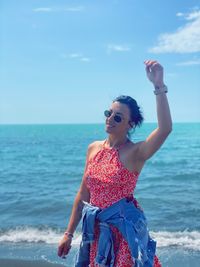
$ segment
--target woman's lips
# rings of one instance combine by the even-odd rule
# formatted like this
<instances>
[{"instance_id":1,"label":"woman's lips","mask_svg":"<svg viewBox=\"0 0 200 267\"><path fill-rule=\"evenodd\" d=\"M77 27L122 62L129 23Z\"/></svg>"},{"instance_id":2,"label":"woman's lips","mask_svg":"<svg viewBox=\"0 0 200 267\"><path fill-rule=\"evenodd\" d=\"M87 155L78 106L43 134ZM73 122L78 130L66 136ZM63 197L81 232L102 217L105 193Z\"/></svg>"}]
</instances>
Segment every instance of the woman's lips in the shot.
<instances>
[{"instance_id":1,"label":"woman's lips","mask_svg":"<svg viewBox=\"0 0 200 267\"><path fill-rule=\"evenodd\" d=\"M108 127L113 128L115 126L107 124L105 125Z\"/></svg>"}]
</instances>

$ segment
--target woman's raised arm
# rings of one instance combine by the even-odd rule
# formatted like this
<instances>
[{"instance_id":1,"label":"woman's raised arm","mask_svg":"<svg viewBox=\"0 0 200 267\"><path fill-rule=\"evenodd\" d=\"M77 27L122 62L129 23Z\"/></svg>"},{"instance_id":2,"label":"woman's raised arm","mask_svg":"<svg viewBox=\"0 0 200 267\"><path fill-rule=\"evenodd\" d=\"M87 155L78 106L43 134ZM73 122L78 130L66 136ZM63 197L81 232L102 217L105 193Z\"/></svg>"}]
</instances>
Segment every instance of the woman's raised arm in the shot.
<instances>
[{"instance_id":1,"label":"woman's raised arm","mask_svg":"<svg viewBox=\"0 0 200 267\"><path fill-rule=\"evenodd\" d=\"M146 66L146 73L148 78L153 84L155 89L154 91L156 99L157 115L158 127L149 135L145 141L141 142L140 146L139 147L139 157L144 161L148 159L159 149L166 139L169 134L172 130L172 121L167 97L166 92L167 92L167 88L164 83L163 77L164 75L163 71L163 67L156 61L149 60L144 62Z\"/></svg>"}]
</instances>

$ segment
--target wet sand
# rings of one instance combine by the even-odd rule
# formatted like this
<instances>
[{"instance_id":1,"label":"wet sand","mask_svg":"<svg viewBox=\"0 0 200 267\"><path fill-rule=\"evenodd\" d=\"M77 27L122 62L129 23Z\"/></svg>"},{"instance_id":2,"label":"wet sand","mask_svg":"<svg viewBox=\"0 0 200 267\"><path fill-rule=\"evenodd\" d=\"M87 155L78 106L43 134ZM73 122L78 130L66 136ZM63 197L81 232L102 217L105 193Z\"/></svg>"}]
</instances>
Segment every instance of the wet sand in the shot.
<instances>
[{"instance_id":1,"label":"wet sand","mask_svg":"<svg viewBox=\"0 0 200 267\"><path fill-rule=\"evenodd\" d=\"M162 266L163 267L199 267L200 265L200 252L198 251L186 250L175 247L172 247L168 248L163 248L159 249L159 251L158 256L161 262ZM68 258L62 263L51 263L47 261L43 260L35 260L15 259L1 259L0 257L0 267L73 267L74 265L74 256Z\"/></svg>"}]
</instances>

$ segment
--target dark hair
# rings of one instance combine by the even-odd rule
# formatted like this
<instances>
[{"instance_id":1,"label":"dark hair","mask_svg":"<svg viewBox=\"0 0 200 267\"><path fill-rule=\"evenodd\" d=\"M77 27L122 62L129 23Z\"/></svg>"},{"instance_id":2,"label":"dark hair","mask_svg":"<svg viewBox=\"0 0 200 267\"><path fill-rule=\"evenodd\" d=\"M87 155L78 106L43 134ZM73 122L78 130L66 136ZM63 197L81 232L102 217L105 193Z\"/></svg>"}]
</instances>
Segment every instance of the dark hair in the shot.
<instances>
[{"instance_id":1,"label":"dark hair","mask_svg":"<svg viewBox=\"0 0 200 267\"><path fill-rule=\"evenodd\" d=\"M119 96L113 100L113 103L116 102L116 101L127 105L130 111L131 117L131 121L133 121L135 125L135 127L139 127L141 126L144 119L142 113L142 112L136 101L136 100L129 96L121 95ZM130 135L130 133L127 134Z\"/></svg>"}]
</instances>

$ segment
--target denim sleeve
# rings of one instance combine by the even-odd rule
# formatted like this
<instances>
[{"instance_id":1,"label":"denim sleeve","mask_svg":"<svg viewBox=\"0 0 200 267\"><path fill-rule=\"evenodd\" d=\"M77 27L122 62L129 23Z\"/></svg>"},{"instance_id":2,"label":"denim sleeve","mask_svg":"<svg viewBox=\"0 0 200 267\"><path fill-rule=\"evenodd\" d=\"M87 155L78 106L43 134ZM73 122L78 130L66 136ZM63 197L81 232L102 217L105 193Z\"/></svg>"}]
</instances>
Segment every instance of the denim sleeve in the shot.
<instances>
[{"instance_id":1,"label":"denim sleeve","mask_svg":"<svg viewBox=\"0 0 200 267\"><path fill-rule=\"evenodd\" d=\"M86 202L84 202L84 205L82 213L82 238L79 249L76 255L75 263L75 267L89 267L90 261L90 244L94 239L94 230L96 215L99 209L98 207L95 207Z\"/></svg>"},{"instance_id":2,"label":"denim sleeve","mask_svg":"<svg viewBox=\"0 0 200 267\"><path fill-rule=\"evenodd\" d=\"M90 261L90 243L85 243L82 241L81 241L79 249L76 255L75 261L75 265L73 266L78 267L89 267Z\"/></svg>"},{"instance_id":3,"label":"denim sleeve","mask_svg":"<svg viewBox=\"0 0 200 267\"><path fill-rule=\"evenodd\" d=\"M113 236L110 227L107 223L101 222L99 225L100 231L98 243L98 246L96 259L96 263L103 267L108 267L106 266L112 267L114 264L115 257L114 250Z\"/></svg>"},{"instance_id":4,"label":"denim sleeve","mask_svg":"<svg viewBox=\"0 0 200 267\"><path fill-rule=\"evenodd\" d=\"M82 240L85 242L92 242L94 239L94 231L96 216L99 211L99 209L100 208L93 206L86 202L83 203L85 204L82 213Z\"/></svg>"}]
</instances>

